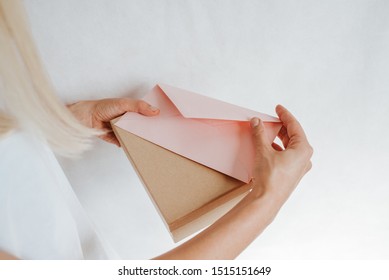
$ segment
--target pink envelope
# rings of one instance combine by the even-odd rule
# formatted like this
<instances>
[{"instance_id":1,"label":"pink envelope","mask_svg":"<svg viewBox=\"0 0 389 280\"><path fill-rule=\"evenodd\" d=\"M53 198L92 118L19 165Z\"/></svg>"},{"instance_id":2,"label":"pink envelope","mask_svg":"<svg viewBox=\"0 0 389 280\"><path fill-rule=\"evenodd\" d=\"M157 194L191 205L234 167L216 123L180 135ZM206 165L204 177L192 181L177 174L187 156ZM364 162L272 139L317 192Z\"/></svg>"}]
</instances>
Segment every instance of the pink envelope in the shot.
<instances>
[{"instance_id":1,"label":"pink envelope","mask_svg":"<svg viewBox=\"0 0 389 280\"><path fill-rule=\"evenodd\" d=\"M279 119L268 115L234 105L181 89L158 83L143 100L160 109L160 114L155 117L148 117L135 113L129 112L123 115L115 125L142 138L180 155L220 172L247 183L251 180L253 167L254 153L254 145L249 121L253 117L258 117L265 122L265 129L270 143L274 140L282 125Z\"/></svg>"}]
</instances>

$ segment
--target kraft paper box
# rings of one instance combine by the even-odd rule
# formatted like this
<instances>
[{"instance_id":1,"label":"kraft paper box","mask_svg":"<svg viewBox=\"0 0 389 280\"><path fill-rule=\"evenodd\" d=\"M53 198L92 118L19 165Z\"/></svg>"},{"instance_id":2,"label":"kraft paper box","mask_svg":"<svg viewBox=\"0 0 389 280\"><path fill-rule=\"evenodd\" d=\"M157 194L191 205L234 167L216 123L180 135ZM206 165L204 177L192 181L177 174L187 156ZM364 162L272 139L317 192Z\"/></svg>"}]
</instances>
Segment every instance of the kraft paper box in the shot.
<instances>
[{"instance_id":1,"label":"kraft paper box","mask_svg":"<svg viewBox=\"0 0 389 280\"><path fill-rule=\"evenodd\" d=\"M129 112L119 118L112 121L112 127L123 148L133 165L173 238L176 242L209 225L222 216L244 197L250 189L251 172L253 168L254 146L249 121L254 116L261 118L265 123L265 129L270 143L273 141L281 127L281 123L277 118L217 100L191 92L166 85L159 84L143 99L160 110L160 115L153 117L148 117L135 113Z\"/></svg>"}]
</instances>

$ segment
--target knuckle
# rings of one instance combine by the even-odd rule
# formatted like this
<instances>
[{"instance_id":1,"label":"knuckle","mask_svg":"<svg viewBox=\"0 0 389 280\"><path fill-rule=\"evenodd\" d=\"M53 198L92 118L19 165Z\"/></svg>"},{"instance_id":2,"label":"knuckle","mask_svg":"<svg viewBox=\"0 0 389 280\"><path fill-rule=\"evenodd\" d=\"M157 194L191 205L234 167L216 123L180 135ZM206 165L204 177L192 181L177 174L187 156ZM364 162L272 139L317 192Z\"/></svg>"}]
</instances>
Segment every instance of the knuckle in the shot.
<instances>
[{"instance_id":1,"label":"knuckle","mask_svg":"<svg viewBox=\"0 0 389 280\"><path fill-rule=\"evenodd\" d=\"M264 131L263 127L256 126L258 127L254 128L253 132L252 133L255 138L256 142L258 142L262 141L262 139Z\"/></svg>"},{"instance_id":2,"label":"knuckle","mask_svg":"<svg viewBox=\"0 0 389 280\"><path fill-rule=\"evenodd\" d=\"M309 157L313 157L312 156L314 152L313 147L312 146L308 144L308 151Z\"/></svg>"},{"instance_id":3,"label":"knuckle","mask_svg":"<svg viewBox=\"0 0 389 280\"><path fill-rule=\"evenodd\" d=\"M306 169L306 172L310 171L312 168L312 163L313 162L309 161Z\"/></svg>"},{"instance_id":4,"label":"knuckle","mask_svg":"<svg viewBox=\"0 0 389 280\"><path fill-rule=\"evenodd\" d=\"M304 148L305 153L304 153L309 160L312 156L313 154L313 149L311 145L309 144L307 144Z\"/></svg>"},{"instance_id":5,"label":"knuckle","mask_svg":"<svg viewBox=\"0 0 389 280\"><path fill-rule=\"evenodd\" d=\"M264 127L261 123L257 125L254 130L256 135L259 136L260 136L264 133L265 129L264 131Z\"/></svg>"},{"instance_id":6,"label":"knuckle","mask_svg":"<svg viewBox=\"0 0 389 280\"><path fill-rule=\"evenodd\" d=\"M254 127L252 130L252 135L256 137L258 137L259 133L260 135L258 128L259 127Z\"/></svg>"},{"instance_id":7,"label":"knuckle","mask_svg":"<svg viewBox=\"0 0 389 280\"><path fill-rule=\"evenodd\" d=\"M130 107L131 107L129 100L124 98L119 98L121 99L117 99L115 103L116 103L118 108L123 111L125 111Z\"/></svg>"}]
</instances>

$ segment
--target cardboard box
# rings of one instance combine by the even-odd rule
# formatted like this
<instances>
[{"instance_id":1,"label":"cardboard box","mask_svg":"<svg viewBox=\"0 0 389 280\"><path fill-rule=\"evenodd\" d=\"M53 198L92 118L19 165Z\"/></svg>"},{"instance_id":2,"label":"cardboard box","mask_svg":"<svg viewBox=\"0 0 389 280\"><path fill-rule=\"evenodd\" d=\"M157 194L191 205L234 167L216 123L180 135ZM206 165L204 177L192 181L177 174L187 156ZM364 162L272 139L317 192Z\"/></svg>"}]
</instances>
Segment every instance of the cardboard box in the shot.
<instances>
[{"instance_id":1,"label":"cardboard box","mask_svg":"<svg viewBox=\"0 0 389 280\"><path fill-rule=\"evenodd\" d=\"M172 236L173 240L177 242L211 224L226 213L246 195L250 189L250 185L228 176L188 159L139 137L114 125L118 119L114 119L112 123L113 130L136 171L150 197Z\"/></svg>"}]
</instances>

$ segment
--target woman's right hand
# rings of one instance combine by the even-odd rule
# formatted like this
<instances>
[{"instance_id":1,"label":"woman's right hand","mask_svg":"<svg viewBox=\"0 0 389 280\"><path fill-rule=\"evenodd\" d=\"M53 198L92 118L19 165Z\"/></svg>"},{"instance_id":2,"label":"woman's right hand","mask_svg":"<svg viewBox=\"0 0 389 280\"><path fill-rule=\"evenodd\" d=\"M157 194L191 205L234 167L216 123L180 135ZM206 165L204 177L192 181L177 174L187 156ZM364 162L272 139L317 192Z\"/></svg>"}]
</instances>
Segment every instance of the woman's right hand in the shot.
<instances>
[{"instance_id":1,"label":"woman's right hand","mask_svg":"<svg viewBox=\"0 0 389 280\"><path fill-rule=\"evenodd\" d=\"M292 114L287 109L278 104L276 111L283 125L278 135L282 142L285 149L275 143L269 144L264 127L263 122L257 118L252 118L251 123L252 131L256 147L255 166L253 174L253 191L259 196L269 194L278 200L281 206L288 198L304 175L311 169L312 165L310 161L313 151L300 124Z\"/></svg>"},{"instance_id":2,"label":"woman's right hand","mask_svg":"<svg viewBox=\"0 0 389 280\"><path fill-rule=\"evenodd\" d=\"M226 214L213 224L191 239L172 250L158 257L157 259L232 259L239 255L271 222L279 210L301 179L311 167L310 159L312 155L312 149L307 140L302 128L293 115L281 106L277 106L276 111L283 124L278 136L283 142L284 149L274 143L270 145L262 122L257 118L251 119L252 130L256 148L255 168L251 192L246 196Z\"/></svg>"}]
</instances>

